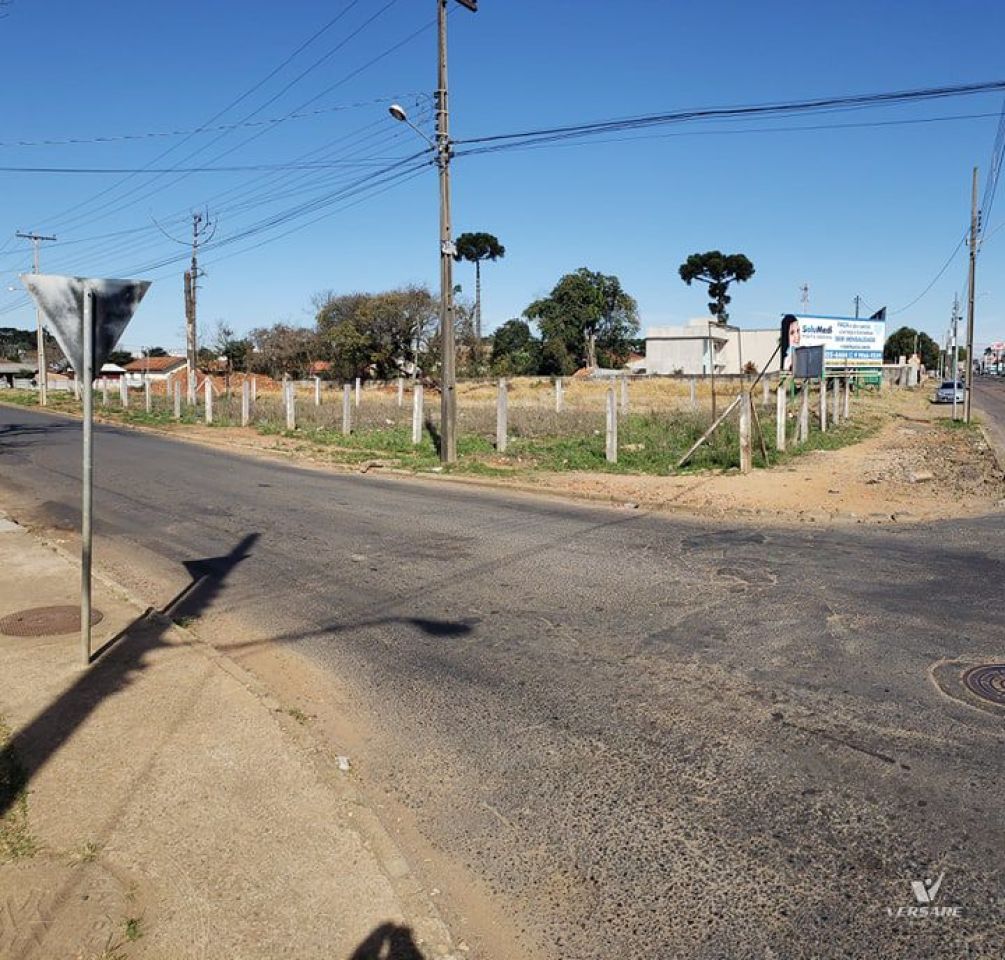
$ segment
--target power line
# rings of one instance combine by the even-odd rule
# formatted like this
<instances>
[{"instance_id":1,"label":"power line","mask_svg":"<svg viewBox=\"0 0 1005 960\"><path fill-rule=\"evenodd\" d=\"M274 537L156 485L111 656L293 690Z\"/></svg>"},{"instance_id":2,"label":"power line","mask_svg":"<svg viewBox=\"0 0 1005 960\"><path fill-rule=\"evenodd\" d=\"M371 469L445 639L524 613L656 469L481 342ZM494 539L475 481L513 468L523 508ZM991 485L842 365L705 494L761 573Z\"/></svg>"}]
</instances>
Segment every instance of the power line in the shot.
<instances>
[{"instance_id":1,"label":"power line","mask_svg":"<svg viewBox=\"0 0 1005 960\"><path fill-rule=\"evenodd\" d=\"M899 314L909 309L919 302L935 285L947 270L966 241L966 236L962 235L959 241L951 254L932 280L917 297L904 306L887 312L890 316Z\"/></svg>"},{"instance_id":2,"label":"power line","mask_svg":"<svg viewBox=\"0 0 1005 960\"><path fill-rule=\"evenodd\" d=\"M714 129L680 130L669 133L643 134L633 136L607 137L592 137L587 141L577 139L557 142L535 142L506 145L506 151L523 151L581 147L585 145L603 144L702 136L730 136L767 133L816 132L834 130L876 128L891 126L916 125L943 122L985 119L998 116L997 112L986 112L878 121L865 121L854 123L801 124L788 126L752 127L729 129ZM456 151L456 156L466 156L499 151L495 147Z\"/></svg>"},{"instance_id":3,"label":"power line","mask_svg":"<svg viewBox=\"0 0 1005 960\"><path fill-rule=\"evenodd\" d=\"M714 119L741 119L759 116L774 116L898 105L986 93L1005 90L1005 80L961 85L859 95L846 95L795 101L735 106L685 109L665 113L605 120L581 124L531 130L456 140L455 145L483 145L478 152L501 148L510 143L517 142L523 144L555 141L662 125Z\"/></svg>"},{"instance_id":4,"label":"power line","mask_svg":"<svg viewBox=\"0 0 1005 960\"><path fill-rule=\"evenodd\" d=\"M310 190L316 190L332 182L331 172L309 169L292 175L269 173L254 178L250 183L260 182L264 188L271 182L280 183L287 189L277 192L249 191L246 184L216 194L210 200L219 213L226 214L268 205ZM374 150L383 148L404 136L396 127L387 125L384 119L380 118L347 135L340 136L325 144L300 156L297 160L306 160L328 150L329 160L361 156L364 146L368 160ZM159 237L153 237L153 241L139 239L144 234L150 236L157 229L149 224L141 227L118 231L111 231L88 237L62 241L52 246L74 248L78 255L70 264L80 263L84 269L92 269L94 257L86 254L87 246L101 243L101 250L96 254L104 259L117 252L117 248L134 252L145 247L162 245ZM165 222L177 228L188 219L189 210L169 216ZM237 202L222 203L227 197L238 198L247 197ZM430 115L428 104L422 108L422 116ZM340 147L336 152L329 152L335 144ZM58 265L66 271L66 260Z\"/></svg>"},{"instance_id":5,"label":"power line","mask_svg":"<svg viewBox=\"0 0 1005 960\"><path fill-rule=\"evenodd\" d=\"M196 135L198 134L277 125L294 120L304 119L411 98L417 94L392 94L344 104L337 104L308 111L302 111L278 117L242 121L226 124L204 125L194 128L136 133L53 139L0 141L0 148L101 144Z\"/></svg>"},{"instance_id":6,"label":"power line","mask_svg":"<svg viewBox=\"0 0 1005 960\"><path fill-rule=\"evenodd\" d=\"M977 240L978 244L982 241L990 216L997 190L1002 165L1005 154L1005 101L1003 101L990 163L983 196L981 202L979 214L979 231Z\"/></svg>"},{"instance_id":7,"label":"power line","mask_svg":"<svg viewBox=\"0 0 1005 960\"><path fill-rule=\"evenodd\" d=\"M144 189L144 185L134 187L119 197L89 212L86 217L92 220L106 218L175 185L185 179L189 174L183 173L154 190L150 190L131 200L126 199ZM289 113L302 111L346 82L415 38L428 29L436 21L431 21L371 59L316 95L294 107ZM215 155L212 160L219 160L259 138L271 128L266 128L255 133L241 142ZM371 24L397 0L391 1L369 18L346 39L351 39L359 34L363 28ZM185 160L191 159L212 146L228 134L223 134L186 155ZM245 119L253 117L264 105L247 115ZM75 220L80 221L84 215L78 215ZM338 47L344 46L344 40Z\"/></svg>"},{"instance_id":8,"label":"power line","mask_svg":"<svg viewBox=\"0 0 1005 960\"><path fill-rule=\"evenodd\" d=\"M260 80L248 88L208 119L204 125L209 125L214 123L264 86L282 71L303 51L340 21L361 1L351 0L341 11L331 18L296 47L287 57ZM130 179L134 175L130 174L116 184L111 185L88 199L76 204L57 216L57 220L63 218L113 191ZM151 166L168 156L187 142L197 134L193 133L160 153L151 162Z\"/></svg>"},{"instance_id":9,"label":"power line","mask_svg":"<svg viewBox=\"0 0 1005 960\"><path fill-rule=\"evenodd\" d=\"M170 172L197 173L220 173L299 170L329 170L334 168L350 166L354 167L372 165L392 159L385 157L375 157L364 160L348 161L319 162L310 164L295 163L257 164L229 166L212 166L183 168L177 167L163 168L63 167L24 167L0 165L0 172L34 174L106 175L125 173L150 174Z\"/></svg>"}]
</instances>

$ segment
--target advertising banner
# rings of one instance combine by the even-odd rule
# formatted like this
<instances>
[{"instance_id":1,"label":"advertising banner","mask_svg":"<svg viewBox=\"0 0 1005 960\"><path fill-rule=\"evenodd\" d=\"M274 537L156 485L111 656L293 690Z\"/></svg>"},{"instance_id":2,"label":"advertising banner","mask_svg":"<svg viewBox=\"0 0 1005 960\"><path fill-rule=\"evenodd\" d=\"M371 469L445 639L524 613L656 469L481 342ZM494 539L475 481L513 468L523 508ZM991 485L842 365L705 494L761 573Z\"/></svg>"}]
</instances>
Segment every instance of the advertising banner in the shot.
<instances>
[{"instance_id":1,"label":"advertising banner","mask_svg":"<svg viewBox=\"0 0 1005 960\"><path fill-rule=\"evenodd\" d=\"M792 347L823 346L825 366L831 369L853 369L865 372L881 367L883 360L883 349L885 341L885 322L881 320L825 316L797 315L785 315L782 326L782 345L783 349L782 370L791 369Z\"/></svg>"}]
</instances>

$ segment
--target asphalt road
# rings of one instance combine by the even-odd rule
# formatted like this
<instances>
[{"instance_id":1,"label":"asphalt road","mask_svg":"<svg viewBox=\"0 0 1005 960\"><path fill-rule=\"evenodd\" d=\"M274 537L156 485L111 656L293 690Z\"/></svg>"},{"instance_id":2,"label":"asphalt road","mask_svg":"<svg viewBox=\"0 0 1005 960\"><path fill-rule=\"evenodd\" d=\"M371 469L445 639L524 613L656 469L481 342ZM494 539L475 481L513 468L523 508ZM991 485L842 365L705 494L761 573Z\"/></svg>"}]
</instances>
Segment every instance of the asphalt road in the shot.
<instances>
[{"instance_id":1,"label":"asphalt road","mask_svg":"<svg viewBox=\"0 0 1005 960\"><path fill-rule=\"evenodd\" d=\"M248 636L289 644L349 683L373 733L363 773L411 811L428 841L483 882L506 912L556 958L999 957L1005 952L1003 718L941 694L929 671L941 659L1005 660L1000 591L1005 557L1004 517L912 527L741 526L556 502L456 486L304 470L114 428L101 428L97 439L96 510L105 558L129 558L129 574L161 602L188 581L184 562L222 556L257 535L240 564L201 565L225 578L198 614L255 624ZM14 504L28 522L70 527L77 519L79 436L75 422L0 407L0 505ZM945 873L938 904L961 907L959 918L890 916L917 905L909 883Z\"/></svg>"},{"instance_id":2,"label":"asphalt road","mask_svg":"<svg viewBox=\"0 0 1005 960\"><path fill-rule=\"evenodd\" d=\"M973 383L973 395L972 404L975 411L979 412L1000 452L999 456L1005 455L1005 377L975 376Z\"/></svg>"}]
</instances>

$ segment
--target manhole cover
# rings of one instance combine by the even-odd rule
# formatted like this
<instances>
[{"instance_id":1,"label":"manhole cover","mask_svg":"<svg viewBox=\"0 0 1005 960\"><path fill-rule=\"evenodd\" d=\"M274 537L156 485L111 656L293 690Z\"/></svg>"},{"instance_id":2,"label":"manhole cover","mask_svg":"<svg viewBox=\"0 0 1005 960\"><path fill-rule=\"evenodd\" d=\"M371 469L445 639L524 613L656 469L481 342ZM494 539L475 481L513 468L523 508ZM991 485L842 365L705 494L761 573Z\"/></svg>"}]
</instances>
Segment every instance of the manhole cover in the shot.
<instances>
[{"instance_id":1,"label":"manhole cover","mask_svg":"<svg viewBox=\"0 0 1005 960\"><path fill-rule=\"evenodd\" d=\"M80 610L78 606L66 605L59 605L26 609L0 618L0 634L22 637L30 637L69 634L80 630ZM103 620L103 612L92 608L91 615L92 626Z\"/></svg>"},{"instance_id":2,"label":"manhole cover","mask_svg":"<svg viewBox=\"0 0 1005 960\"><path fill-rule=\"evenodd\" d=\"M968 690L977 696L994 704L1005 706L1005 664L991 664L976 667L968 671L963 677L963 681Z\"/></svg>"}]
</instances>

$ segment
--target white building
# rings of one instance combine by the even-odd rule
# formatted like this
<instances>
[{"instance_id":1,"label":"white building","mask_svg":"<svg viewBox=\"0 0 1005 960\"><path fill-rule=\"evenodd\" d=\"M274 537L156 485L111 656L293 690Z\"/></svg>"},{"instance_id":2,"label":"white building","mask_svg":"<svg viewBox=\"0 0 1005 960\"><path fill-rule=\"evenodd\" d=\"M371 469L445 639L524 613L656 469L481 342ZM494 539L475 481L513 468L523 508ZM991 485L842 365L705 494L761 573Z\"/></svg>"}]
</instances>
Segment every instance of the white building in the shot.
<instances>
[{"instance_id":1,"label":"white building","mask_svg":"<svg viewBox=\"0 0 1005 960\"><path fill-rule=\"evenodd\" d=\"M673 374L700 375L712 373L721 374L738 374L751 362L760 372L769 361L779 342L778 328L752 330L720 325L712 317L691 319L685 326L648 328L646 339L646 355L644 367L647 374L669 375ZM777 365L777 356L772 363Z\"/></svg>"}]
</instances>

